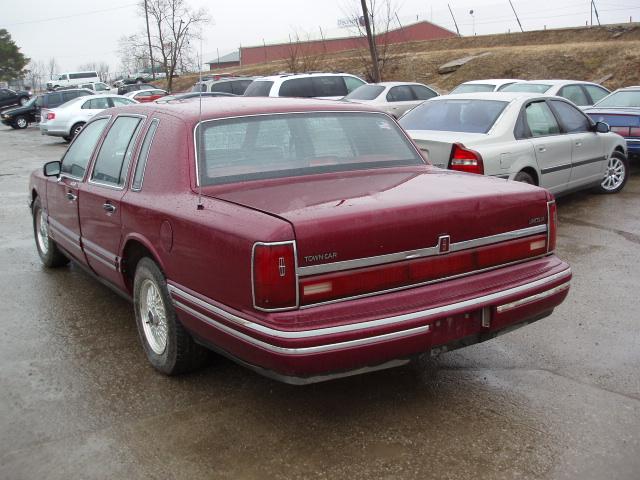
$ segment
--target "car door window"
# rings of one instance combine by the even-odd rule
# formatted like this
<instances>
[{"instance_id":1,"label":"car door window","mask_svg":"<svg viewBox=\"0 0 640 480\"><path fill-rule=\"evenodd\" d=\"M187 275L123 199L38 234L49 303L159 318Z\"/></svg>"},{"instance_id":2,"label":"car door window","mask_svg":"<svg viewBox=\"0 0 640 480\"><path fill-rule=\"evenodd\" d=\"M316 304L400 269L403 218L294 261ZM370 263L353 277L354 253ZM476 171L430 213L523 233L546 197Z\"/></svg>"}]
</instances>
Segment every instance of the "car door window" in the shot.
<instances>
[{"instance_id":1,"label":"car door window","mask_svg":"<svg viewBox=\"0 0 640 480\"><path fill-rule=\"evenodd\" d=\"M566 98L574 103L579 106L585 106L590 104L589 100L580 85L569 85L562 88L559 92L559 96Z\"/></svg>"},{"instance_id":2,"label":"car door window","mask_svg":"<svg viewBox=\"0 0 640 480\"><path fill-rule=\"evenodd\" d=\"M344 80L347 90L349 94L357 88L365 84L365 82L357 78L349 76L345 76Z\"/></svg>"},{"instance_id":3,"label":"car door window","mask_svg":"<svg viewBox=\"0 0 640 480\"><path fill-rule=\"evenodd\" d=\"M428 88L421 85L410 85L409 88L413 91L414 95L417 100L426 100L437 96L436 92Z\"/></svg>"},{"instance_id":4,"label":"car door window","mask_svg":"<svg viewBox=\"0 0 640 480\"><path fill-rule=\"evenodd\" d=\"M211 85L211 92L217 92L232 93L232 89L231 82L219 82Z\"/></svg>"},{"instance_id":5,"label":"car door window","mask_svg":"<svg viewBox=\"0 0 640 480\"><path fill-rule=\"evenodd\" d=\"M585 115L580 110L565 102L556 100L551 100L550 102L564 128L567 133L587 132L591 130L591 124Z\"/></svg>"},{"instance_id":6,"label":"car door window","mask_svg":"<svg viewBox=\"0 0 640 480\"><path fill-rule=\"evenodd\" d=\"M528 105L525 111L525 115L528 127L532 137L539 137L559 134L560 130L559 126L555 118L548 105L544 102L535 102Z\"/></svg>"},{"instance_id":7,"label":"car door window","mask_svg":"<svg viewBox=\"0 0 640 480\"><path fill-rule=\"evenodd\" d=\"M137 191L141 190L144 172L146 165L149 152L153 139L159 123L159 119L154 119L146 133L138 158L131 187L133 190Z\"/></svg>"},{"instance_id":8,"label":"car door window","mask_svg":"<svg viewBox=\"0 0 640 480\"><path fill-rule=\"evenodd\" d=\"M113 104L113 106L117 107L121 106L130 105L134 103L132 100L125 98L112 98L114 97L110 98L110 99Z\"/></svg>"},{"instance_id":9,"label":"car door window","mask_svg":"<svg viewBox=\"0 0 640 480\"><path fill-rule=\"evenodd\" d=\"M54 94L49 94L47 97L46 106L51 108L56 107L63 103L62 100L62 96L59 92Z\"/></svg>"},{"instance_id":10,"label":"car door window","mask_svg":"<svg viewBox=\"0 0 640 480\"><path fill-rule=\"evenodd\" d=\"M591 99L593 105L609 94L607 90L601 87L594 85L585 85L583 86L587 91Z\"/></svg>"},{"instance_id":11,"label":"car door window","mask_svg":"<svg viewBox=\"0 0 640 480\"><path fill-rule=\"evenodd\" d=\"M406 85L399 85L391 88L386 96L388 102L392 102L409 101L415 100L413 94L412 90Z\"/></svg>"},{"instance_id":12,"label":"car door window","mask_svg":"<svg viewBox=\"0 0 640 480\"><path fill-rule=\"evenodd\" d=\"M110 107L109 103L107 98L93 98L83 103L82 109L98 109L102 110Z\"/></svg>"},{"instance_id":13,"label":"car door window","mask_svg":"<svg viewBox=\"0 0 640 480\"><path fill-rule=\"evenodd\" d=\"M312 96L321 97L331 97L344 96L348 93L343 78L339 76L320 76L318 77L313 77L312 80L314 95Z\"/></svg>"},{"instance_id":14,"label":"car door window","mask_svg":"<svg viewBox=\"0 0 640 480\"><path fill-rule=\"evenodd\" d=\"M88 163L91 157L93 151L108 121L108 118L100 118L88 124L83 128L69 148L62 160L61 171L65 175L79 179L83 178Z\"/></svg>"},{"instance_id":15,"label":"car door window","mask_svg":"<svg viewBox=\"0 0 640 480\"><path fill-rule=\"evenodd\" d=\"M252 82L252 80L240 80L238 81L230 82L232 85L232 93L238 95L243 95L247 88Z\"/></svg>"},{"instance_id":16,"label":"car door window","mask_svg":"<svg viewBox=\"0 0 640 480\"><path fill-rule=\"evenodd\" d=\"M73 99L80 95L77 95L76 92L63 92L62 95L62 101L63 103Z\"/></svg>"},{"instance_id":17,"label":"car door window","mask_svg":"<svg viewBox=\"0 0 640 480\"><path fill-rule=\"evenodd\" d=\"M280 87L279 92L279 96L292 97L314 97L313 89L313 85L310 78L299 78L295 79L285 80Z\"/></svg>"},{"instance_id":18,"label":"car door window","mask_svg":"<svg viewBox=\"0 0 640 480\"><path fill-rule=\"evenodd\" d=\"M122 187L124 182L135 143L135 137L141 123L141 117L121 116L116 119L110 129L101 147L92 172L91 180L95 182L117 187Z\"/></svg>"}]
</instances>

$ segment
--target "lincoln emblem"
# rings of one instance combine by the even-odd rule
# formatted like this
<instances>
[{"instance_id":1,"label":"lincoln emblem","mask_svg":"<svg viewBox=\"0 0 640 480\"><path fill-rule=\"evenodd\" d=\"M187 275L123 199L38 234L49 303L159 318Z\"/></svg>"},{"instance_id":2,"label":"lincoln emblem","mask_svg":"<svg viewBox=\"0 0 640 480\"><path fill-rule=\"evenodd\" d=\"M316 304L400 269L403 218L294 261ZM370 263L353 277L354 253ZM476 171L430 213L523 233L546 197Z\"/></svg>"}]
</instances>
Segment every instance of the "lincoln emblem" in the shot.
<instances>
[{"instance_id":1,"label":"lincoln emblem","mask_svg":"<svg viewBox=\"0 0 640 480\"><path fill-rule=\"evenodd\" d=\"M445 253L449 252L450 248L450 236L448 235L444 235L439 237L438 243L439 249L439 253Z\"/></svg>"}]
</instances>

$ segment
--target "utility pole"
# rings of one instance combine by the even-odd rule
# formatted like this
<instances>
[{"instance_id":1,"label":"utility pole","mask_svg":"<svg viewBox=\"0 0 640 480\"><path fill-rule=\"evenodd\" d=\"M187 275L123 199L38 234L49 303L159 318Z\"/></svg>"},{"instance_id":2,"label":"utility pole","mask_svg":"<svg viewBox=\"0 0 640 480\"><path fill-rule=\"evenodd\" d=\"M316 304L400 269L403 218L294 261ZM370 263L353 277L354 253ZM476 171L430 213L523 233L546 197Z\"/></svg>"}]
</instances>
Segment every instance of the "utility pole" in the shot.
<instances>
[{"instance_id":1,"label":"utility pole","mask_svg":"<svg viewBox=\"0 0 640 480\"><path fill-rule=\"evenodd\" d=\"M461 36L460 33L455 17L450 6L450 4L448 4L448 7L452 17L458 36Z\"/></svg>"},{"instance_id":2,"label":"utility pole","mask_svg":"<svg viewBox=\"0 0 640 480\"><path fill-rule=\"evenodd\" d=\"M509 0L509 2L510 4L517 21L518 24L520 28L521 32L525 32L524 31L522 27L521 23L516 12L511 0Z\"/></svg>"},{"instance_id":3,"label":"utility pole","mask_svg":"<svg viewBox=\"0 0 640 480\"><path fill-rule=\"evenodd\" d=\"M593 10L595 13L597 22L600 27L601 24L599 19L599 15L595 4L595 0L592 0L591 2L593 9Z\"/></svg>"},{"instance_id":4,"label":"utility pole","mask_svg":"<svg viewBox=\"0 0 640 480\"><path fill-rule=\"evenodd\" d=\"M372 34L368 9L366 4L366 0L361 0L361 4L363 12L365 25L369 47L373 66L372 71L374 83L378 83L381 81L376 44Z\"/></svg>"},{"instance_id":5,"label":"utility pole","mask_svg":"<svg viewBox=\"0 0 640 480\"><path fill-rule=\"evenodd\" d=\"M145 16L146 22L146 26L148 41L150 60L151 67L152 79L155 80L155 71L153 61L152 53L152 49L150 37L150 33L148 15L148 9L147 0L144 0Z\"/></svg>"}]
</instances>

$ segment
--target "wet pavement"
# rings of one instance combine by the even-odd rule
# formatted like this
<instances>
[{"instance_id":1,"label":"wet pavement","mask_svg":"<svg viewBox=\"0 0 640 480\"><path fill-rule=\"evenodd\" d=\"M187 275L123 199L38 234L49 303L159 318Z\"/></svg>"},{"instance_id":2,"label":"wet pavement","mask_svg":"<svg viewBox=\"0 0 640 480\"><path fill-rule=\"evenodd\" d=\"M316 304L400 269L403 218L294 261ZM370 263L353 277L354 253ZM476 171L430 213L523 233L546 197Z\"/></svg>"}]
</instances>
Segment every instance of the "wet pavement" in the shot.
<instances>
[{"instance_id":1,"label":"wet pavement","mask_svg":"<svg viewBox=\"0 0 640 480\"><path fill-rule=\"evenodd\" d=\"M54 138L41 136L35 126L19 132L0 125L0 326L0 479L90 479L295 478L582 479L640 479L640 194L640 167L621 194L610 196L580 193L559 200L558 255L572 265L574 277L570 296L550 317L497 339L444 355L428 366L396 369L304 387L275 383L220 357L199 373L168 379L150 368L139 344L131 305L74 266L48 271L40 266L32 236L31 217L26 207L28 173L49 160L59 159L67 145Z\"/></svg>"}]
</instances>

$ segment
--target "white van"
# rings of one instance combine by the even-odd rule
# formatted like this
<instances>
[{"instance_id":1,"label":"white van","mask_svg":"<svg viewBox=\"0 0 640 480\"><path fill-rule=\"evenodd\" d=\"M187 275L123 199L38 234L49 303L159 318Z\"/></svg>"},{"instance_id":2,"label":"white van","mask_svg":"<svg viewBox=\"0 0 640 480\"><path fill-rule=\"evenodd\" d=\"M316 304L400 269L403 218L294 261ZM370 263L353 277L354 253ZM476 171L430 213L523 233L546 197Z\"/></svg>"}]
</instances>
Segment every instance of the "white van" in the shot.
<instances>
[{"instance_id":1,"label":"white van","mask_svg":"<svg viewBox=\"0 0 640 480\"><path fill-rule=\"evenodd\" d=\"M83 72L70 72L54 75L52 79L45 84L49 90L55 89L60 87L75 86L85 83L100 82L100 79L96 71L87 71Z\"/></svg>"}]
</instances>

